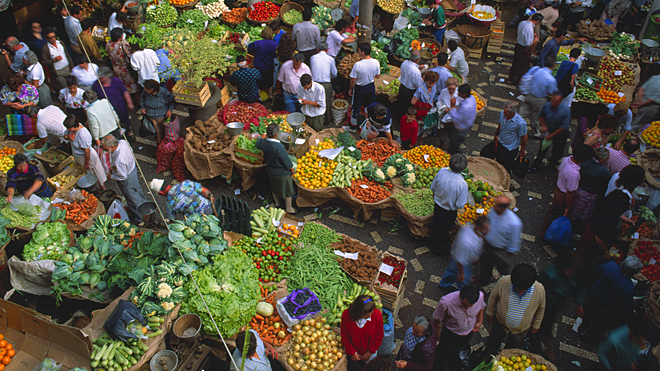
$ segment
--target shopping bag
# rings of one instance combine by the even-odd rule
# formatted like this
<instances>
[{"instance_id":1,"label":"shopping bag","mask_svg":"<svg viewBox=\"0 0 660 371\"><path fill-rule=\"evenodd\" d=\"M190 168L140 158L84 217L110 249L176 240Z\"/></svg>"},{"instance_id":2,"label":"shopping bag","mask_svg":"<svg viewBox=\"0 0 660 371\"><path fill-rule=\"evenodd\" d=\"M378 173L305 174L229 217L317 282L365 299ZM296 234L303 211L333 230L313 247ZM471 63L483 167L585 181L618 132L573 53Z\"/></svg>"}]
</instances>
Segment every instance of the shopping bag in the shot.
<instances>
[{"instance_id":1,"label":"shopping bag","mask_svg":"<svg viewBox=\"0 0 660 371\"><path fill-rule=\"evenodd\" d=\"M481 151L480 152L480 156L483 157L487 158L494 159L496 158L497 144L495 141L491 141L490 143L483 147Z\"/></svg>"},{"instance_id":2,"label":"shopping bag","mask_svg":"<svg viewBox=\"0 0 660 371\"><path fill-rule=\"evenodd\" d=\"M513 169L513 174L517 177L521 179L523 179L527 174L529 166L529 162L525 157L521 157L515 161Z\"/></svg>"},{"instance_id":3,"label":"shopping bag","mask_svg":"<svg viewBox=\"0 0 660 371\"><path fill-rule=\"evenodd\" d=\"M553 243L559 245L569 246L572 241L572 226L570 220L565 215L554 220L550 225L546 233L545 238L546 242Z\"/></svg>"},{"instance_id":4,"label":"shopping bag","mask_svg":"<svg viewBox=\"0 0 660 371\"><path fill-rule=\"evenodd\" d=\"M142 123L140 127L138 132L141 137L145 137L153 135L156 135L156 131L154 126L152 122L145 116L142 121Z\"/></svg>"},{"instance_id":5,"label":"shopping bag","mask_svg":"<svg viewBox=\"0 0 660 371\"><path fill-rule=\"evenodd\" d=\"M358 132L362 140L369 140L375 138L378 134L378 132L370 122L370 120L366 119L359 127Z\"/></svg>"},{"instance_id":6,"label":"shopping bag","mask_svg":"<svg viewBox=\"0 0 660 371\"><path fill-rule=\"evenodd\" d=\"M175 142L179 139L180 135L180 126L178 116L172 114L169 118L164 120L163 124L165 133L164 138L167 141L171 142Z\"/></svg>"},{"instance_id":7,"label":"shopping bag","mask_svg":"<svg viewBox=\"0 0 660 371\"><path fill-rule=\"evenodd\" d=\"M129 221L129 219L124 203L118 200L115 200L111 205L108 210L107 215L112 217L116 219L120 219L124 220Z\"/></svg>"}]
</instances>

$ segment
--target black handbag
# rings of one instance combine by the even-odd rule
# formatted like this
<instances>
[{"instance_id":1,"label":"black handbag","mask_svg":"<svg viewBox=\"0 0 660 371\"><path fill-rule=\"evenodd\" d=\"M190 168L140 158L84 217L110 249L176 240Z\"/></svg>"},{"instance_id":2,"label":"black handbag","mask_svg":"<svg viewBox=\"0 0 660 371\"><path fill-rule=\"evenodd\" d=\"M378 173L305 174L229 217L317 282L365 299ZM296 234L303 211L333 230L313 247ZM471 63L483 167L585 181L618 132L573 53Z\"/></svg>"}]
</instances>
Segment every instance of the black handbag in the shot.
<instances>
[{"instance_id":1,"label":"black handbag","mask_svg":"<svg viewBox=\"0 0 660 371\"><path fill-rule=\"evenodd\" d=\"M152 122L145 116L142 121L142 123L138 131L139 135L142 137L147 137L152 135L156 135L156 131L154 126Z\"/></svg>"},{"instance_id":2,"label":"black handbag","mask_svg":"<svg viewBox=\"0 0 660 371\"><path fill-rule=\"evenodd\" d=\"M480 152L480 156L483 157L491 159L495 159L496 158L497 148L497 143L494 141L492 141L485 146L484 146Z\"/></svg>"},{"instance_id":3,"label":"black handbag","mask_svg":"<svg viewBox=\"0 0 660 371\"><path fill-rule=\"evenodd\" d=\"M513 168L513 174L517 177L521 179L523 179L527 174L529 166L529 162L525 157L521 157L515 161Z\"/></svg>"}]
</instances>

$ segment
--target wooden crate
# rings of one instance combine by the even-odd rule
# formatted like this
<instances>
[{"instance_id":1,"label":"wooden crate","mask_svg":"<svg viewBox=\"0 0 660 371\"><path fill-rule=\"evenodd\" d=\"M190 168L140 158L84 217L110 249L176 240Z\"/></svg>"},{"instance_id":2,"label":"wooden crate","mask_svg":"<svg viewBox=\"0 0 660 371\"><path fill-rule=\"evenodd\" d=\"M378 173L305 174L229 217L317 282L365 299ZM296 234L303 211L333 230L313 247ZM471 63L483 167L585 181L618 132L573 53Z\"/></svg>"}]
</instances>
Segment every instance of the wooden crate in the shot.
<instances>
[{"instance_id":1,"label":"wooden crate","mask_svg":"<svg viewBox=\"0 0 660 371\"><path fill-rule=\"evenodd\" d=\"M83 168L76 164L72 164L72 165L57 175L61 175L66 176L73 175L74 179L62 185L53 180L54 176L47 179L48 183L57 189L71 189L75 187L78 181L81 177L87 173Z\"/></svg>"},{"instance_id":2,"label":"wooden crate","mask_svg":"<svg viewBox=\"0 0 660 371\"><path fill-rule=\"evenodd\" d=\"M39 159L46 168L51 176L57 175L74 162L74 158L66 153L60 150L55 147L52 147L42 154L37 153L33 156L38 159ZM53 153L54 151L68 157L64 161L58 162L49 159L45 157L48 153ZM48 174L44 174L45 177Z\"/></svg>"},{"instance_id":3,"label":"wooden crate","mask_svg":"<svg viewBox=\"0 0 660 371\"><path fill-rule=\"evenodd\" d=\"M480 59L481 59L483 51L483 46L482 48L474 49L472 49L468 48L469 52L469 58Z\"/></svg>"},{"instance_id":4,"label":"wooden crate","mask_svg":"<svg viewBox=\"0 0 660 371\"><path fill-rule=\"evenodd\" d=\"M257 165L259 165L263 164L263 154L257 154L244 150L241 148L235 147L235 153L239 153L248 156L255 158L258 160L256 163L252 162L249 161L244 158L240 157L236 157L240 160Z\"/></svg>"},{"instance_id":5,"label":"wooden crate","mask_svg":"<svg viewBox=\"0 0 660 371\"><path fill-rule=\"evenodd\" d=\"M383 307L390 310L394 313L398 313L397 306L401 301L405 293L407 281L407 261L401 257L393 255L386 251L381 256L381 261L387 257L391 257L404 262L405 266L401 281L397 291L395 292L379 285L378 278L383 273L379 271L373 283L373 290L380 296Z\"/></svg>"},{"instance_id":6,"label":"wooden crate","mask_svg":"<svg viewBox=\"0 0 660 371\"><path fill-rule=\"evenodd\" d=\"M487 48L487 53L500 54L504 37L505 23L499 20L492 22L490 27L491 31L491 35L488 41Z\"/></svg>"},{"instance_id":7,"label":"wooden crate","mask_svg":"<svg viewBox=\"0 0 660 371\"><path fill-rule=\"evenodd\" d=\"M225 32L222 38L222 43L225 44L230 41L226 40L232 35L235 34L239 36L239 43L235 44L237 49L245 52L250 42L250 39L249 34L246 33L241 35L240 33L232 32Z\"/></svg>"},{"instance_id":8,"label":"wooden crate","mask_svg":"<svg viewBox=\"0 0 660 371\"><path fill-rule=\"evenodd\" d=\"M181 80L179 80L172 90L176 102L179 103L202 107L203 107L211 96L211 93L207 82L200 88L188 85Z\"/></svg>"},{"instance_id":9,"label":"wooden crate","mask_svg":"<svg viewBox=\"0 0 660 371\"><path fill-rule=\"evenodd\" d=\"M221 91L221 103L223 107L229 103L231 101L232 97L231 90L230 90L228 85L226 83L225 85Z\"/></svg>"},{"instance_id":10,"label":"wooden crate","mask_svg":"<svg viewBox=\"0 0 660 371\"><path fill-rule=\"evenodd\" d=\"M282 224L296 225L295 226L301 235L305 225L305 220L294 216L285 212L282 218L279 222L279 226L277 227L277 231L279 236L284 236L288 238L295 238L290 230L284 231L282 228Z\"/></svg>"}]
</instances>

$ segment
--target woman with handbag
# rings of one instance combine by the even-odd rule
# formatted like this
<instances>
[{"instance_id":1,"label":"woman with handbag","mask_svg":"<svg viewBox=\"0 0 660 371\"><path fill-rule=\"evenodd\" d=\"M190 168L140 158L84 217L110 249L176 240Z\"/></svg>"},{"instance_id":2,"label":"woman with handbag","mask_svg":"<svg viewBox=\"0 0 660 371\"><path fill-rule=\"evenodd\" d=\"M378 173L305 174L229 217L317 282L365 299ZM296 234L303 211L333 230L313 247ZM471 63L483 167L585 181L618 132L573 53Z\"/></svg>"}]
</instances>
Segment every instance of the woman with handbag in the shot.
<instances>
[{"instance_id":1,"label":"woman with handbag","mask_svg":"<svg viewBox=\"0 0 660 371\"><path fill-rule=\"evenodd\" d=\"M427 118L428 113L433 107L435 103L436 92L436 82L438 81L439 77L438 73L433 71L428 71L424 76L424 84L418 87L413 96L411 103L417 110L416 122L423 123L419 128L418 135L419 137L423 131L430 129L437 125L437 116L434 115Z\"/></svg>"},{"instance_id":2,"label":"woman with handbag","mask_svg":"<svg viewBox=\"0 0 660 371\"><path fill-rule=\"evenodd\" d=\"M131 49L129 44L124 38L124 32L122 28L116 28L110 31L111 40L106 45L106 50L111 60L115 75L120 78L129 94L133 94L137 92L137 84L130 72L134 70L129 65L131 54Z\"/></svg>"}]
</instances>

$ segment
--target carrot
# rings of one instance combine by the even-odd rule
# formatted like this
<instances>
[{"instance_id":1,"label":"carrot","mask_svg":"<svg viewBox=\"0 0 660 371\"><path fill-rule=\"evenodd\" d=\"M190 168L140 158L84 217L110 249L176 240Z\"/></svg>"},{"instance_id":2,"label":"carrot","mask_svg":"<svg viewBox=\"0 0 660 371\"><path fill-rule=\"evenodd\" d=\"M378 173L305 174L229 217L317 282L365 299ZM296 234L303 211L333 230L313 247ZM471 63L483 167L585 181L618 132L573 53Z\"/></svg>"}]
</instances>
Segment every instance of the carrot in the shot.
<instances>
[{"instance_id":1,"label":"carrot","mask_svg":"<svg viewBox=\"0 0 660 371\"><path fill-rule=\"evenodd\" d=\"M255 314L254 318L255 318L262 321L264 320L264 317L258 314Z\"/></svg>"},{"instance_id":2,"label":"carrot","mask_svg":"<svg viewBox=\"0 0 660 371\"><path fill-rule=\"evenodd\" d=\"M281 321L281 318L277 315L275 315L271 317L273 322L277 322Z\"/></svg>"}]
</instances>

